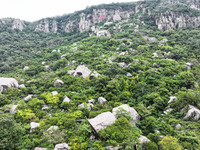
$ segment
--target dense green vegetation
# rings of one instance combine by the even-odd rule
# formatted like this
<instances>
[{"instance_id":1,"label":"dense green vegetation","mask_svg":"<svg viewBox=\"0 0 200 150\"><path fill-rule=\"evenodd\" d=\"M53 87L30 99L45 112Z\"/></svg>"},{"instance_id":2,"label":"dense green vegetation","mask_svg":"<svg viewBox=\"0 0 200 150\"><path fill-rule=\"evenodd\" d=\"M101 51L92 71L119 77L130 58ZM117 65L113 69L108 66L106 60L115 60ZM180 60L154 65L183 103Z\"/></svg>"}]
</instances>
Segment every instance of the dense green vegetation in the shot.
<instances>
[{"instance_id":1,"label":"dense green vegetation","mask_svg":"<svg viewBox=\"0 0 200 150\"><path fill-rule=\"evenodd\" d=\"M197 28L185 28L177 30L161 31L157 30L153 22L142 25L140 21L136 18L132 17L127 22L125 21L120 24L116 22L110 25L102 26L103 29L108 29L112 34L110 38L105 36L99 37L95 35L88 37L90 31L82 33L75 32L59 34L25 31L22 32L8 28L1 27L0 30L0 77L13 77L17 79L20 84L25 84L26 88L16 89L8 89L0 94L0 141L0 149L19 149L28 150L37 147L45 147L50 149L54 148L56 144L65 142L69 144L72 150L104 150L106 146L122 146L128 150L133 150L137 144L137 149L154 150L180 150L184 149L193 150L199 149L200 145L200 120L184 119L186 114L188 105L192 105L200 109L200 37L200 30ZM115 123L100 131L97 137L87 119L93 118L104 112L110 111L121 104L127 104L135 109L140 114L140 122L134 127L130 122L131 119L129 114L119 116ZM99 72L100 76L94 79L77 77L70 75L67 71L76 69L80 64L85 64L90 70ZM148 144L138 145L140 135L146 136L150 141ZM41 125L30 134L30 122L37 122ZM89 99L95 99L96 101L91 111L87 108L86 104ZM12 104L18 104L17 112L13 114L8 114ZM97 99L102 96L107 100L105 105L98 104ZM60 86L54 86L55 79L60 79L65 83ZM58 126L59 129L50 134L47 130L52 126ZM109 4L107 8L123 7L123 4ZM168 103L170 96L176 96L178 99L169 104ZM27 101L23 98L32 93L33 97ZM63 101L66 95L72 100L68 103ZM156 41L147 40L145 37L156 37ZM192 63L191 69L186 69L186 63ZM169 107L173 110L165 115L164 113ZM84 103L86 107L79 109L78 105ZM121 27L121 32L119 32L112 27ZM57 91L58 95L52 96L51 91ZM176 125L181 123L181 128L177 130ZM125 63L125 67L120 66L121 61ZM29 69L23 70L24 66L29 66ZM42 109L45 104L49 107L46 109ZM162 39L167 39L166 42L161 43ZM128 72L133 76L126 76ZM52 52L55 49L61 51ZM93 140L90 136L96 136ZM137 24L140 27L136 30ZM157 53L158 57L152 54ZM129 23L134 23L133 27ZM44 68L47 64L49 68ZM76 121L83 119L83 121Z\"/></svg>"}]
</instances>

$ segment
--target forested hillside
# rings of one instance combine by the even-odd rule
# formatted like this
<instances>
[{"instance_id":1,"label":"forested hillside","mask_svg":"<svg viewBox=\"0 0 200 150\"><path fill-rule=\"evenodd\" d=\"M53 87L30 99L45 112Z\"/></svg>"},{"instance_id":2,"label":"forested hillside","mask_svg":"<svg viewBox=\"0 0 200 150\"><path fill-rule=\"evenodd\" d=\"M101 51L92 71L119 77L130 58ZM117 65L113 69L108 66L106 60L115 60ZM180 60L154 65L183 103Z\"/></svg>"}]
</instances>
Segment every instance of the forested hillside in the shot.
<instances>
[{"instance_id":1,"label":"forested hillside","mask_svg":"<svg viewBox=\"0 0 200 150\"><path fill-rule=\"evenodd\" d=\"M0 149L5 150L70 150L118 150L122 149L129 150L185 150L199 150L200 145L200 29L198 25L200 2L193 0L158 0L152 1L147 0L136 3L122 3L94 6L73 14L46 19L62 23L65 27L76 19L80 19L81 25L73 26L73 30L65 30L48 28L39 25L41 21L31 23L8 18L0 20ZM102 20L98 22L92 22L90 17ZM34 30L38 24L41 30ZM89 27L83 25L89 22ZM54 24L51 21L46 24ZM100 13L95 16L96 11ZM170 9L172 3L174 7Z\"/></svg>"}]
</instances>

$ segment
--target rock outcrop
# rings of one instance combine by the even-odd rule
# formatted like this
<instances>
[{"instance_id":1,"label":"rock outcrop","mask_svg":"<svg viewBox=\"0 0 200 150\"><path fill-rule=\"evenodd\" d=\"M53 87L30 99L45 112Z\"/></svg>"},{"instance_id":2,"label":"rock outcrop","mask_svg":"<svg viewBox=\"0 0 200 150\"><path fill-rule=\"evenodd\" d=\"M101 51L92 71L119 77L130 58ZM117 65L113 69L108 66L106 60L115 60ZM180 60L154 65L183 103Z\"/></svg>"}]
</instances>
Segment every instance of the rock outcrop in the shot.
<instances>
[{"instance_id":1,"label":"rock outcrop","mask_svg":"<svg viewBox=\"0 0 200 150\"><path fill-rule=\"evenodd\" d=\"M13 78L0 78L0 93L4 91L3 90L10 88L19 88L19 85L17 80Z\"/></svg>"},{"instance_id":2,"label":"rock outcrop","mask_svg":"<svg viewBox=\"0 0 200 150\"><path fill-rule=\"evenodd\" d=\"M12 29L17 29L21 31L23 30L25 26L24 22L19 19L14 19L12 26Z\"/></svg>"},{"instance_id":3,"label":"rock outcrop","mask_svg":"<svg viewBox=\"0 0 200 150\"><path fill-rule=\"evenodd\" d=\"M61 80L59 79L58 79L54 82L54 87L59 87L65 83Z\"/></svg>"},{"instance_id":4,"label":"rock outcrop","mask_svg":"<svg viewBox=\"0 0 200 150\"><path fill-rule=\"evenodd\" d=\"M189 105L189 109L185 117L183 118L187 119L198 120L200 120L200 110L197 108L191 105Z\"/></svg>"},{"instance_id":5,"label":"rock outcrop","mask_svg":"<svg viewBox=\"0 0 200 150\"><path fill-rule=\"evenodd\" d=\"M30 132L31 133L33 133L35 129L36 128L40 126L40 123L32 122L30 124L30 129L31 127Z\"/></svg>"}]
</instances>

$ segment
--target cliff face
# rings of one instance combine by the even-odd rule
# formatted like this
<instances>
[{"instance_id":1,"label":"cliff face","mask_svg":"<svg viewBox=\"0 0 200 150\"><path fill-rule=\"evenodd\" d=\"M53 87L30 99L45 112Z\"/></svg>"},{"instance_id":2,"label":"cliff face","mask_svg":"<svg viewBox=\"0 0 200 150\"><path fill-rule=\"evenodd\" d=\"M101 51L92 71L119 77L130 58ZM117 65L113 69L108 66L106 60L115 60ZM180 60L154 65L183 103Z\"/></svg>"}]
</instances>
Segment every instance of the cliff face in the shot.
<instances>
[{"instance_id":1,"label":"cliff face","mask_svg":"<svg viewBox=\"0 0 200 150\"><path fill-rule=\"evenodd\" d=\"M35 31L51 32L55 33L58 32L58 26L60 27L60 31L70 32L74 29L72 28L76 28L81 32L87 31L91 29L92 25L105 21L106 22L111 21L116 22L114 21L119 21L122 19L126 18L130 18L130 16L134 14L134 9L126 10L124 10L121 8L117 9L93 9L91 13L87 13L81 12L77 14L76 15L74 18L69 20L68 18L65 20L55 19L53 23L52 24L52 19L43 19L38 22L35 28ZM64 21L65 23L65 24L63 23Z\"/></svg>"},{"instance_id":2,"label":"cliff face","mask_svg":"<svg viewBox=\"0 0 200 150\"><path fill-rule=\"evenodd\" d=\"M199 27L200 25L200 1L194 0L158 0L152 3L150 3L146 0L147 1L141 1L137 3L136 9L136 13L142 12L140 13L146 14L155 21L155 25L156 24L158 29L163 31L173 29L177 29L185 27Z\"/></svg>"},{"instance_id":3,"label":"cliff face","mask_svg":"<svg viewBox=\"0 0 200 150\"><path fill-rule=\"evenodd\" d=\"M13 29L17 29L21 31L23 31L26 26L24 21L23 21L19 19L8 18L4 19L0 19L0 24L5 26L8 27L12 28Z\"/></svg>"}]
</instances>

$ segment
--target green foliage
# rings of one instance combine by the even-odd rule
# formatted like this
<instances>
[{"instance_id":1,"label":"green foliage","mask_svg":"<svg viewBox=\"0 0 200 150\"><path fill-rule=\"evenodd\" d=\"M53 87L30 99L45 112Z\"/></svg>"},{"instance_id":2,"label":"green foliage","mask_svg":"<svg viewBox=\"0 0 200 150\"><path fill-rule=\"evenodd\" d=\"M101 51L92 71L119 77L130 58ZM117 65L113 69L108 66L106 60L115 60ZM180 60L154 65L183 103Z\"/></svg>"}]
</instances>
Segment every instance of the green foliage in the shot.
<instances>
[{"instance_id":1,"label":"green foliage","mask_svg":"<svg viewBox=\"0 0 200 150\"><path fill-rule=\"evenodd\" d=\"M25 129L18 123L14 120L13 116L5 114L6 115L1 115L0 118L0 149L7 149L9 150L20 149L21 144L23 140L23 137L25 133Z\"/></svg>"},{"instance_id":2,"label":"green foliage","mask_svg":"<svg viewBox=\"0 0 200 150\"><path fill-rule=\"evenodd\" d=\"M166 150L182 150L182 146L178 143L178 140L174 137L169 136L165 136L162 140L162 141L159 142L159 145L161 149Z\"/></svg>"}]
</instances>

